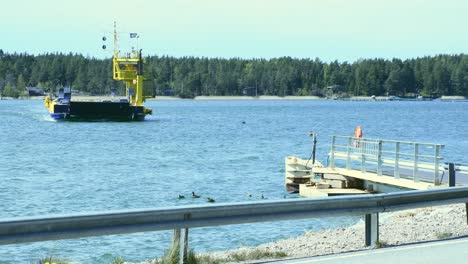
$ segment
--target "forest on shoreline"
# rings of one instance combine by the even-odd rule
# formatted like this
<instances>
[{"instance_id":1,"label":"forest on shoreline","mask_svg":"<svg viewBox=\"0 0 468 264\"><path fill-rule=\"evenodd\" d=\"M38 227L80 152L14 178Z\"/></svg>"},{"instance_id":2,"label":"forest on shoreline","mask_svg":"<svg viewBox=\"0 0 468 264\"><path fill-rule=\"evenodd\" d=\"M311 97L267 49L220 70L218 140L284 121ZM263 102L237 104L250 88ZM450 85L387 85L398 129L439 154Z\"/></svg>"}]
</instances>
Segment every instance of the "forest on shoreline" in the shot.
<instances>
[{"instance_id":1,"label":"forest on shoreline","mask_svg":"<svg viewBox=\"0 0 468 264\"><path fill-rule=\"evenodd\" d=\"M441 55L404 60L398 59L362 59L352 63L335 61L331 62L322 62L319 58L311 59L300 59L288 57L268 59L214 58L154 56L145 56L145 95L170 95L188 98L199 96L236 96L243 95L304 96L308 95L345 97L350 96L420 96L435 97L446 95L468 96L468 55L458 54L456 55ZM87 57L79 54L50 53L41 55L31 55L23 53L5 53L0 48L0 91L3 96L17 97L23 94L26 86L39 87L47 91L55 92L62 87L69 87L84 94L95 95L110 94L111 89L117 89L121 95L125 92L123 83L112 80L112 60Z\"/></svg>"}]
</instances>

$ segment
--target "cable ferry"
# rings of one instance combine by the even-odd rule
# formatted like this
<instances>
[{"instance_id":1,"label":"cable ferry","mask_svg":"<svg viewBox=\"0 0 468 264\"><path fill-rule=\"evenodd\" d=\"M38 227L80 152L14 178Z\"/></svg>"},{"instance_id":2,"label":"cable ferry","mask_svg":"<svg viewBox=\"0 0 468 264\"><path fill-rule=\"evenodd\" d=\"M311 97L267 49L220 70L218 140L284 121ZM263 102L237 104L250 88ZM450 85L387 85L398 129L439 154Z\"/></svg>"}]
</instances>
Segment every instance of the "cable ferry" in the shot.
<instances>
[{"instance_id":1,"label":"cable ferry","mask_svg":"<svg viewBox=\"0 0 468 264\"><path fill-rule=\"evenodd\" d=\"M152 109L146 108L143 104L145 98L143 95L143 62L141 50L133 50L125 56L121 57L118 50L116 26L114 22L114 42L113 65L113 80L122 81L125 83L126 97L115 100L111 99L99 100L72 100L71 88L64 88L60 89L57 98L53 98L50 94L45 97L44 103L51 117L56 120L110 120L133 121L143 121L148 114L152 114Z\"/></svg>"}]
</instances>

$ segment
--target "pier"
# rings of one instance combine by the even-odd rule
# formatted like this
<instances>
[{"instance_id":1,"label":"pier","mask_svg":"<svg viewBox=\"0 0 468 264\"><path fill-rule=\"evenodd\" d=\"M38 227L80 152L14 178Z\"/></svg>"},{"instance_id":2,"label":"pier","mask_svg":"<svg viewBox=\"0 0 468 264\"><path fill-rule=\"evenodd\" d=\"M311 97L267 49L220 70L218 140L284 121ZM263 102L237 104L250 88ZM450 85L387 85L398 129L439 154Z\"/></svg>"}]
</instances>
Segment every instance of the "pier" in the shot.
<instances>
[{"instance_id":1,"label":"pier","mask_svg":"<svg viewBox=\"0 0 468 264\"><path fill-rule=\"evenodd\" d=\"M307 197L319 197L341 195L373 193L383 193L407 190L425 190L455 185L454 178L450 181L449 168L442 163L443 158L440 154L445 145L440 144L364 138L356 138L352 136L342 136L332 135L330 145L329 160L327 167L315 160L305 160L297 157L289 156L285 158L285 181L287 191L299 192L300 196Z\"/></svg>"}]
</instances>

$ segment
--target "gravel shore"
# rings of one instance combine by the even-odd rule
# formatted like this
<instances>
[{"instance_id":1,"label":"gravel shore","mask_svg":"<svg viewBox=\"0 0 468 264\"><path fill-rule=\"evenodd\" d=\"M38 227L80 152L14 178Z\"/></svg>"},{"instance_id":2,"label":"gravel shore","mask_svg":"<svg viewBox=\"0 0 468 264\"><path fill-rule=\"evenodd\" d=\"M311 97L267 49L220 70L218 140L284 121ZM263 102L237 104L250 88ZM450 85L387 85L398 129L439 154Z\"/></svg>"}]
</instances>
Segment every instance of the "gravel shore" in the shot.
<instances>
[{"instance_id":1,"label":"gravel shore","mask_svg":"<svg viewBox=\"0 0 468 264\"><path fill-rule=\"evenodd\" d=\"M380 214L379 239L382 246L389 246L457 237L468 235L468 231L467 218L465 208L465 204L455 204L455 205L431 207L401 211L397 212ZM230 254L257 249L269 251L281 251L287 253L290 258L324 255L365 249L364 222L363 221L351 227L333 230L327 230L316 232L307 232L301 236L261 245L255 248L244 248L222 252L209 253L212 257L225 258ZM254 263L259 261L251 261Z\"/></svg>"},{"instance_id":2,"label":"gravel shore","mask_svg":"<svg viewBox=\"0 0 468 264\"><path fill-rule=\"evenodd\" d=\"M431 207L380 214L379 238L382 247L419 242L444 239L468 235L468 231L467 218L465 208L465 204L454 204L454 205ZM324 255L366 249L364 241L364 221L348 228L344 228L333 230L327 230L316 232L307 232L301 236L264 244L254 248L242 248L220 252L211 252L200 255L208 256L218 259L229 259L230 255L248 253L257 250L271 252L283 252L287 254L287 258L293 258ZM258 263L262 260L243 261L242 263ZM155 263L148 261L141 264L148 263Z\"/></svg>"}]
</instances>

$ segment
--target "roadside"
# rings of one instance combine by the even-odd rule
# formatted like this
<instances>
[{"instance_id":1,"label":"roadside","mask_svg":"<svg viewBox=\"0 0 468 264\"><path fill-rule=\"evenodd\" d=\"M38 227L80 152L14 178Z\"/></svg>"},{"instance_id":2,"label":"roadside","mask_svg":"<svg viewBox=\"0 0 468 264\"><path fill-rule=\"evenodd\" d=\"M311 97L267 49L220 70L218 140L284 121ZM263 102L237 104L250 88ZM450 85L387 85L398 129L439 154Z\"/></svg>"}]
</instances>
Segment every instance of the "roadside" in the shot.
<instances>
[{"instance_id":1,"label":"roadside","mask_svg":"<svg viewBox=\"0 0 468 264\"><path fill-rule=\"evenodd\" d=\"M405 245L371 250L367 250L347 253L318 257L302 258L270 262L268 263L283 264L313 264L317 263L326 264L339 264L343 263L352 264L371 264L375 263L384 264L402 263L423 264L431 263L434 264L443 264L447 263L454 264L466 264L468 257L468 252L466 249L468 246L468 238L461 238L438 241L416 243Z\"/></svg>"},{"instance_id":2,"label":"roadside","mask_svg":"<svg viewBox=\"0 0 468 264\"><path fill-rule=\"evenodd\" d=\"M467 218L465 208L465 204L455 204L455 205L431 207L380 214L380 246L382 247L406 244L425 241L431 241L463 236L468 236L468 231ZM259 251L264 252L279 252L286 253L287 258L298 258L327 255L366 249L370 248L364 246L364 223L362 221L348 228L344 228L314 232L306 232L301 236L282 240L265 244L250 248L242 248L219 252L213 252L198 254L200 256L218 260L225 263L261 263L267 260L255 260L239 262L227 262L232 256L243 255L248 255L253 252ZM148 260L139 264L146 264L155 263L154 260Z\"/></svg>"}]
</instances>

